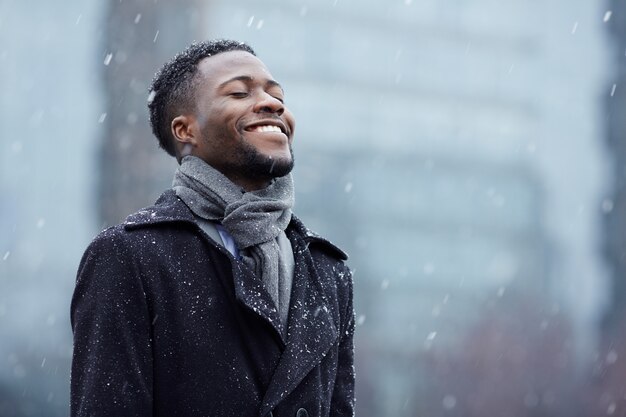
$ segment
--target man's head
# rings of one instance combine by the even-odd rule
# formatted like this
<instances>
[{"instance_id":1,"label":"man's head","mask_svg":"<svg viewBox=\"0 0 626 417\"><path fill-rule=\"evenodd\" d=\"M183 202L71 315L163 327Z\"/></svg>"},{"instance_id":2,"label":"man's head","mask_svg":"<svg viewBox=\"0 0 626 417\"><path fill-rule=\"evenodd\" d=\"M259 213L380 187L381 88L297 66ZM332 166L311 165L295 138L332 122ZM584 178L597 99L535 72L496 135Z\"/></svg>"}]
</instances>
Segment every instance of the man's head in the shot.
<instances>
[{"instance_id":1,"label":"man's head","mask_svg":"<svg viewBox=\"0 0 626 417\"><path fill-rule=\"evenodd\" d=\"M219 40L193 44L166 64L153 80L149 100L150 120L153 131L163 149L179 159L188 154L198 156L235 182L266 182L275 177L283 176L290 172L293 166L291 147L295 122L290 112L284 107L284 91L248 45L230 40Z\"/></svg>"}]
</instances>

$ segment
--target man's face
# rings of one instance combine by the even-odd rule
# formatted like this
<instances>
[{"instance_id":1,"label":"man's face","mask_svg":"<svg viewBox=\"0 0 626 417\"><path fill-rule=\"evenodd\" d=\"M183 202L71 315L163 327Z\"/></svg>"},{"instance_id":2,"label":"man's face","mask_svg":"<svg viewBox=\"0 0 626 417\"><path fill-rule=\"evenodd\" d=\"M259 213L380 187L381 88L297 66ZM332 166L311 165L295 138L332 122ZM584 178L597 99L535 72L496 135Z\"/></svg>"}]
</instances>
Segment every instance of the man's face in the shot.
<instances>
[{"instance_id":1,"label":"man's face","mask_svg":"<svg viewBox=\"0 0 626 417\"><path fill-rule=\"evenodd\" d=\"M266 67L258 58L244 51L230 51L206 58L198 64L199 86L195 93L196 112L194 116L200 136L193 154L201 158L231 179L242 179L246 181L262 181L288 174L293 166L293 157L291 147L295 125L295 120L284 104L284 93L279 84L275 81Z\"/></svg>"}]
</instances>

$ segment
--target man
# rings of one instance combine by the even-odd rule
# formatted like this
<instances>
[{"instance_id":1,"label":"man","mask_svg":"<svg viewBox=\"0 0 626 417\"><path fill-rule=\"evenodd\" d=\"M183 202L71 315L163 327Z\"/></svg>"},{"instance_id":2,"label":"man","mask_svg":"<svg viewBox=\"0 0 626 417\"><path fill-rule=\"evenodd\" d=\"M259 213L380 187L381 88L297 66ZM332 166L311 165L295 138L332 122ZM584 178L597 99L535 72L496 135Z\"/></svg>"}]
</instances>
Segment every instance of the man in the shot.
<instances>
[{"instance_id":1,"label":"man","mask_svg":"<svg viewBox=\"0 0 626 417\"><path fill-rule=\"evenodd\" d=\"M284 105L284 91L248 45L221 39L192 45L164 66L154 79L149 100L151 126L162 147L180 162L171 190L166 191L154 205L129 216L123 224L107 229L94 239L81 260L71 311L74 342L71 389L71 412L73 416L123 416L264 417L349 416L354 414L353 336L354 324L351 275L344 263L346 256L340 249L306 229L292 213L293 189L291 177L294 118Z\"/></svg>"}]
</instances>

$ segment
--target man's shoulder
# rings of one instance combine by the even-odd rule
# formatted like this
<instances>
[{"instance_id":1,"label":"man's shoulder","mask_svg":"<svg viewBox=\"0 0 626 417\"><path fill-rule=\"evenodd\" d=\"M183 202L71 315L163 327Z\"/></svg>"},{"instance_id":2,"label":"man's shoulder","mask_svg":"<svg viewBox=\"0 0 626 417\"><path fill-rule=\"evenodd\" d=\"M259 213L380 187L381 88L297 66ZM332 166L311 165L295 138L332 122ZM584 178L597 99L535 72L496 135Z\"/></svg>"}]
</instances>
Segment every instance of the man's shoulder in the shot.
<instances>
[{"instance_id":1,"label":"man's shoulder","mask_svg":"<svg viewBox=\"0 0 626 417\"><path fill-rule=\"evenodd\" d=\"M317 249L339 260L344 261L348 260L348 255L334 243L308 228L295 214L292 218L289 228L299 235L303 239L304 239L309 248L313 250Z\"/></svg>"},{"instance_id":2,"label":"man's shoulder","mask_svg":"<svg viewBox=\"0 0 626 417\"><path fill-rule=\"evenodd\" d=\"M93 240L90 246L95 247L112 244L117 245L131 244L137 231L141 230L152 229L162 231L158 226L170 223L185 223L194 224L195 220L193 215L184 203L178 198L173 190L166 190L153 205L141 209L129 215L122 223L108 227L101 231Z\"/></svg>"},{"instance_id":3,"label":"man's shoulder","mask_svg":"<svg viewBox=\"0 0 626 417\"><path fill-rule=\"evenodd\" d=\"M192 213L180 198L176 194L174 190L170 189L164 192L155 203L154 205L143 208L129 215L121 225L123 229L129 231L144 227L148 227L165 223L180 222L185 222L194 223L194 217Z\"/></svg>"}]
</instances>

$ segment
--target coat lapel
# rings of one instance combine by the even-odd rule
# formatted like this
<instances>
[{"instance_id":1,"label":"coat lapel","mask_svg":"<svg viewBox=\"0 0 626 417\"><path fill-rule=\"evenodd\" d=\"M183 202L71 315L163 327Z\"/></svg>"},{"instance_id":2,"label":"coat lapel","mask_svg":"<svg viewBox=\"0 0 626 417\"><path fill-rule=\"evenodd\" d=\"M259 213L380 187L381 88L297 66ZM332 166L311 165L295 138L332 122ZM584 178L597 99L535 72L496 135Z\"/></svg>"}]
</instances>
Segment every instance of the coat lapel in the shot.
<instances>
[{"instance_id":1,"label":"coat lapel","mask_svg":"<svg viewBox=\"0 0 626 417\"><path fill-rule=\"evenodd\" d=\"M237 300L248 308L266 320L274 328L278 335L284 346L286 333L281 322L280 317L274 302L268 292L263 285L261 280L256 277L253 272L240 262L237 262L233 259L232 263L233 267L233 271L235 294Z\"/></svg>"},{"instance_id":2,"label":"coat lapel","mask_svg":"<svg viewBox=\"0 0 626 417\"><path fill-rule=\"evenodd\" d=\"M222 253L231 260L235 297L240 303L267 321L276 332L279 340L282 342L282 348L285 344L285 337L286 333L278 311L274 302L260 279L256 277L253 271L242 263L237 261L227 249L216 243L215 239L211 237L202 227L200 227L204 238L211 244L216 246Z\"/></svg>"},{"instance_id":3,"label":"coat lapel","mask_svg":"<svg viewBox=\"0 0 626 417\"><path fill-rule=\"evenodd\" d=\"M338 337L337 329L331 313L331 307L326 298L318 275L312 262L312 258L305 242L299 238L291 239L294 251L295 263L294 280L292 290L288 333L286 347L276 368L264 397L259 415L264 416L270 411L283 399L292 392L313 368L318 365L336 341Z\"/></svg>"},{"instance_id":4,"label":"coat lapel","mask_svg":"<svg viewBox=\"0 0 626 417\"><path fill-rule=\"evenodd\" d=\"M228 250L217 244L218 249L231 260L235 294L236 299L248 308L266 320L275 330L284 347L286 332L281 323L278 312L272 299L260 280L255 277L254 273L233 257ZM164 192L155 205L141 210L128 217L124 224L126 229L134 229L163 223L176 222L182 222L194 225L200 230L202 236L210 245L217 245L198 224L193 214L182 201L175 194L172 189Z\"/></svg>"}]
</instances>

